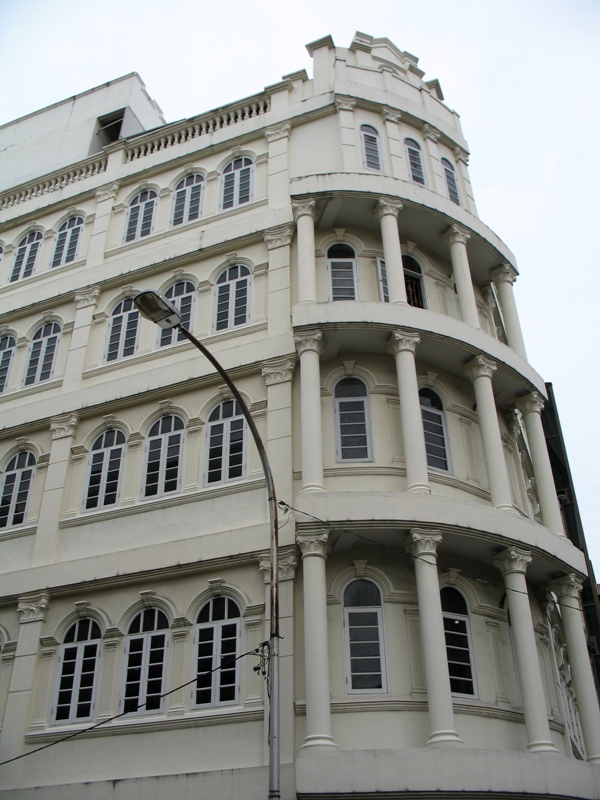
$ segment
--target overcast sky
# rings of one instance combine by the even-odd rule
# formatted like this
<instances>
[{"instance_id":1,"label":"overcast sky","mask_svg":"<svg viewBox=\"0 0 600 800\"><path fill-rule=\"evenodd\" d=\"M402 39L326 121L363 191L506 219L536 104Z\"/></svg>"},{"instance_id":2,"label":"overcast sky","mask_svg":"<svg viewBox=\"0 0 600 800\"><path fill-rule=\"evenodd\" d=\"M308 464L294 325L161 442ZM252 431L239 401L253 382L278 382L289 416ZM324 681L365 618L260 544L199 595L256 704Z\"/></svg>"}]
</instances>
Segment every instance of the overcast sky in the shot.
<instances>
[{"instance_id":1,"label":"overcast sky","mask_svg":"<svg viewBox=\"0 0 600 800\"><path fill-rule=\"evenodd\" d=\"M600 397L598 358L598 255L600 163L596 141L600 125L598 82L600 75L600 0L343 0L303 0L297 3L242 0L104 0L100 4L78 0L0 0L0 124L132 71L138 71L169 122L194 115L255 93L301 67L313 74L305 44L330 33L336 45L348 47L356 30L391 39L399 48L417 55L426 80L439 78L448 105L459 112L471 153L470 172L480 216L514 251L521 275L515 287L530 363L554 387L590 552L600 581L600 441L600 425L580 398Z\"/></svg>"}]
</instances>

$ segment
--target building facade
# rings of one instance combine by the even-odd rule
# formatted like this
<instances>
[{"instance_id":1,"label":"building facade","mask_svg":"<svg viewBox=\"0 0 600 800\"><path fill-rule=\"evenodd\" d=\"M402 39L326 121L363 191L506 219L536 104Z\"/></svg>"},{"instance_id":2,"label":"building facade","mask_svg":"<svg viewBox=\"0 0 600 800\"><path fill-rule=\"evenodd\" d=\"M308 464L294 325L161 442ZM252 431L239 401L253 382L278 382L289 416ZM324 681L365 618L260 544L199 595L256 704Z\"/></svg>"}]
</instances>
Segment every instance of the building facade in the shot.
<instances>
[{"instance_id":1,"label":"building facade","mask_svg":"<svg viewBox=\"0 0 600 800\"><path fill-rule=\"evenodd\" d=\"M185 323L217 356L239 388L267 447L280 503L282 798L480 796L600 798L600 717L580 606L586 559L566 535L540 419L546 385L527 360L514 299L515 257L478 216L468 174L468 148L456 113L446 106L438 80L426 81L415 57L386 40L357 33L349 48L336 47L329 36L309 45L315 73L295 72L251 98L169 125L135 73L0 128L0 145L10 156L0 196L0 407L0 573L0 799L216 797L267 797L268 709L261 644L268 636L269 514L261 463L238 405L208 362L182 336L141 319L131 298L142 289L157 289L178 305Z\"/></svg>"}]
</instances>

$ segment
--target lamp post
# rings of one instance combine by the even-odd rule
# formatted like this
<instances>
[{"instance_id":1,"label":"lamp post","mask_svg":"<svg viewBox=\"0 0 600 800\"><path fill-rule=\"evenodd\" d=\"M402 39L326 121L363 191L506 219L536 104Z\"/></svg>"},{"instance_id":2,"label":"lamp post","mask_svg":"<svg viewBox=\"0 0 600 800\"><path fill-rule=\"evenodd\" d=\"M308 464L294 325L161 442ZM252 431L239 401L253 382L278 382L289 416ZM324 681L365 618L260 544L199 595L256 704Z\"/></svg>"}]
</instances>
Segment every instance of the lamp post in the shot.
<instances>
[{"instance_id":1,"label":"lamp post","mask_svg":"<svg viewBox=\"0 0 600 800\"><path fill-rule=\"evenodd\" d=\"M140 293L134 297L134 303L143 317L157 324L162 328L176 328L210 361L229 388L241 408L258 450L266 482L270 515L270 619L269 664L270 693L269 716L269 800L279 800L280 796L279 682L279 597L277 503L273 476L264 445L245 401L221 364L192 333L183 326L181 316L175 305L166 298L151 289Z\"/></svg>"}]
</instances>

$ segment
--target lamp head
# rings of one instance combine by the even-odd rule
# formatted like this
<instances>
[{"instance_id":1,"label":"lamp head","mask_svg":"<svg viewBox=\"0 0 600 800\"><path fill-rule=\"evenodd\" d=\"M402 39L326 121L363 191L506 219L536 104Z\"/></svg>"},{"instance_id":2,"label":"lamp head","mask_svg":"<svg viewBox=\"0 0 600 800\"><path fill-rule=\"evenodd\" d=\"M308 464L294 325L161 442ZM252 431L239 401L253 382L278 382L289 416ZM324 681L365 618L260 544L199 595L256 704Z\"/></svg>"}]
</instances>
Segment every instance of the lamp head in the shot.
<instances>
[{"instance_id":1,"label":"lamp head","mask_svg":"<svg viewBox=\"0 0 600 800\"><path fill-rule=\"evenodd\" d=\"M172 302L154 290L147 290L141 292L134 297L133 301L142 316L147 319L166 329L175 327L181 323L182 318L178 310Z\"/></svg>"}]
</instances>

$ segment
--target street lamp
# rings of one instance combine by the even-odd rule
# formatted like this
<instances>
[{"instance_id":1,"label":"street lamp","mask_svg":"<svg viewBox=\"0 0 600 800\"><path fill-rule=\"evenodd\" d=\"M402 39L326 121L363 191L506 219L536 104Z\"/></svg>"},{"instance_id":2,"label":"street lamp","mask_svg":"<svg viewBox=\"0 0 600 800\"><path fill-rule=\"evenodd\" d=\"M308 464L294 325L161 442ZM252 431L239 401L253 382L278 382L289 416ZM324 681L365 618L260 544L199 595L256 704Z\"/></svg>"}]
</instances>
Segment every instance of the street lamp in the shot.
<instances>
[{"instance_id":1,"label":"street lamp","mask_svg":"<svg viewBox=\"0 0 600 800\"><path fill-rule=\"evenodd\" d=\"M195 336L182 325L182 317L175 305L156 291L148 290L136 295L133 300L141 315L163 328L174 328L180 331L212 364L228 386L241 408L258 450L266 482L270 514L270 624L269 667L270 689L269 722L269 800L280 800L279 688L279 599L277 502L273 477L265 448L250 412L243 398L225 370L217 360Z\"/></svg>"}]
</instances>

